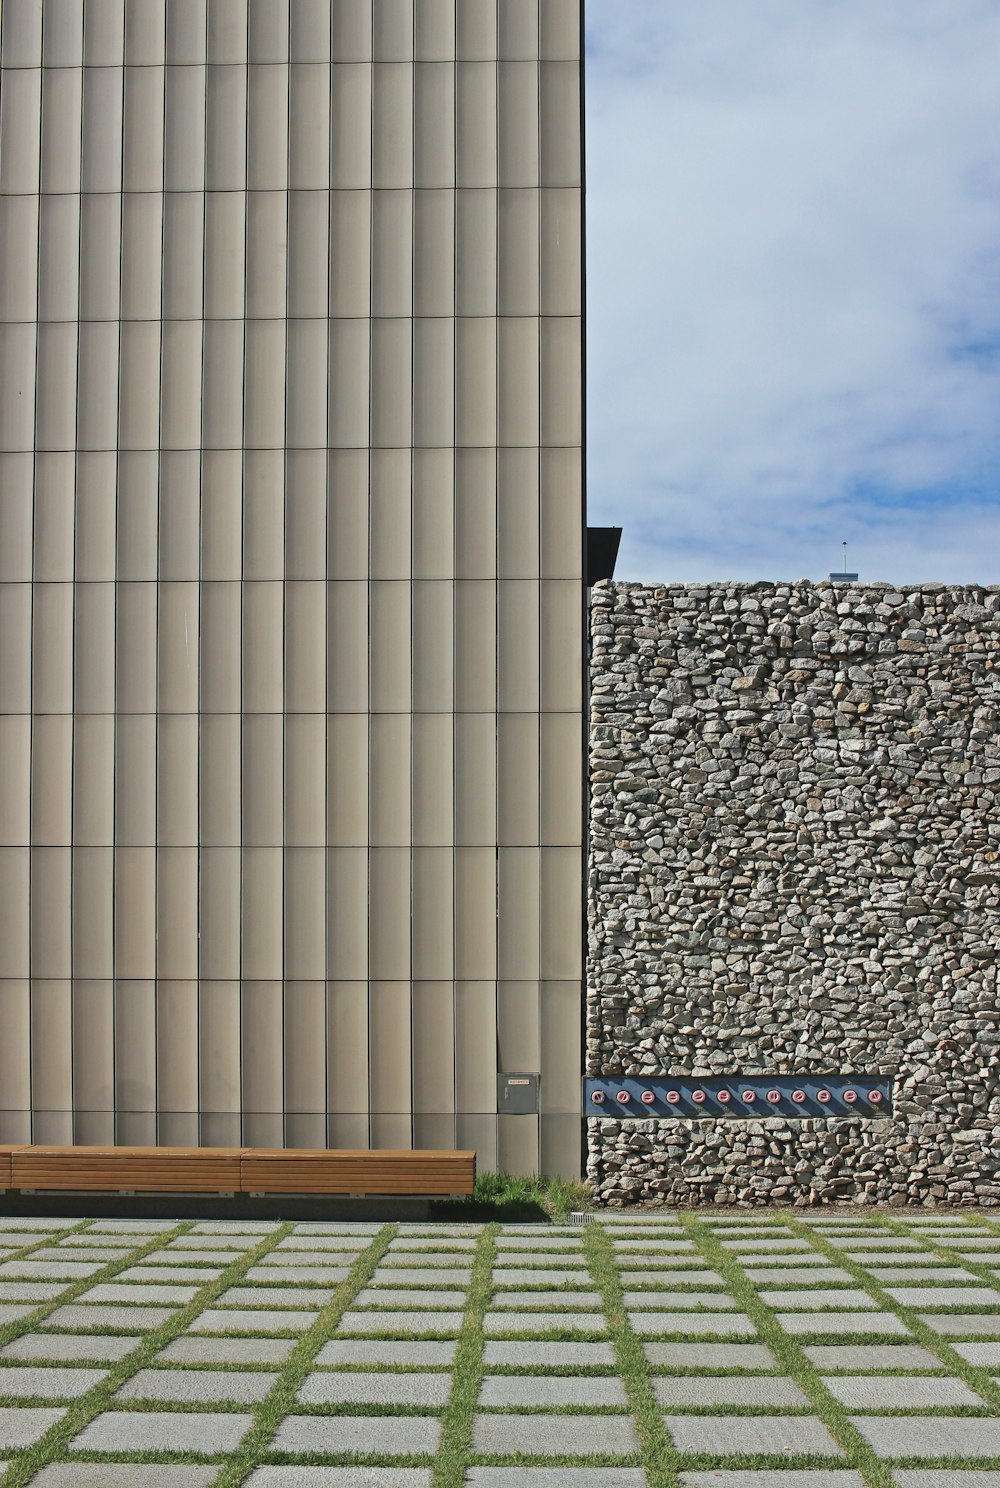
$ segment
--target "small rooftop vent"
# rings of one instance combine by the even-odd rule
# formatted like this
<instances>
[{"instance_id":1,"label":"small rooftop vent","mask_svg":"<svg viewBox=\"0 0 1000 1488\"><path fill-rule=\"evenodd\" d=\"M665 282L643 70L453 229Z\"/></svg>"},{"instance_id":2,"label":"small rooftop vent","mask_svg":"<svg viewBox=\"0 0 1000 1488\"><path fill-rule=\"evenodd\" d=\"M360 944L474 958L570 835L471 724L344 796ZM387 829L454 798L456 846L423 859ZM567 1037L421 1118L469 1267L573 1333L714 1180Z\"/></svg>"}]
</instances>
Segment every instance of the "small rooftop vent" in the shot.
<instances>
[{"instance_id":1,"label":"small rooftop vent","mask_svg":"<svg viewBox=\"0 0 1000 1488\"><path fill-rule=\"evenodd\" d=\"M843 562L841 570L829 572L829 581L834 584L846 584L857 583L859 576L858 572L848 571L847 564L847 544L845 540L842 544L843 550Z\"/></svg>"}]
</instances>

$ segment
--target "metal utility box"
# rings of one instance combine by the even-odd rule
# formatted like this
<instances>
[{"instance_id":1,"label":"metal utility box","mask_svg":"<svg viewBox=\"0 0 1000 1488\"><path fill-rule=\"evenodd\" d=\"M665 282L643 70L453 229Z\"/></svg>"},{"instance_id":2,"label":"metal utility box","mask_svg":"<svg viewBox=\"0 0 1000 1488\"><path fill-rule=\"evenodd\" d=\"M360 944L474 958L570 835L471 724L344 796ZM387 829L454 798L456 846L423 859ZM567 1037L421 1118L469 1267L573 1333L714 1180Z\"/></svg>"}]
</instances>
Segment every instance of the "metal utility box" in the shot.
<instances>
[{"instance_id":1,"label":"metal utility box","mask_svg":"<svg viewBox=\"0 0 1000 1488\"><path fill-rule=\"evenodd\" d=\"M539 1111L540 1074L536 1072L519 1072L498 1074L498 1110L500 1115L536 1115Z\"/></svg>"}]
</instances>

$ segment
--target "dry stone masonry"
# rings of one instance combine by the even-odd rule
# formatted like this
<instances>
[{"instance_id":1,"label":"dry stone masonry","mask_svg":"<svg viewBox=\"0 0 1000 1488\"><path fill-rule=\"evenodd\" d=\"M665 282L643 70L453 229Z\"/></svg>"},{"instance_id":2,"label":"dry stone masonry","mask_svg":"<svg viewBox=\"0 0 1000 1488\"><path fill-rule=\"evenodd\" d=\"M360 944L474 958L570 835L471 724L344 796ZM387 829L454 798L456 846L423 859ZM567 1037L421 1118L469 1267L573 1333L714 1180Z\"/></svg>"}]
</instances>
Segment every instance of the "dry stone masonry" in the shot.
<instances>
[{"instance_id":1,"label":"dry stone masonry","mask_svg":"<svg viewBox=\"0 0 1000 1488\"><path fill-rule=\"evenodd\" d=\"M587 1074L596 1076L872 1073L894 1077L895 1104L891 1117L733 1120L589 1120L589 1174L601 1201L858 1203L1000 1205L1000 587L848 587L802 583L639 586L601 583L592 592L591 831Z\"/></svg>"}]
</instances>

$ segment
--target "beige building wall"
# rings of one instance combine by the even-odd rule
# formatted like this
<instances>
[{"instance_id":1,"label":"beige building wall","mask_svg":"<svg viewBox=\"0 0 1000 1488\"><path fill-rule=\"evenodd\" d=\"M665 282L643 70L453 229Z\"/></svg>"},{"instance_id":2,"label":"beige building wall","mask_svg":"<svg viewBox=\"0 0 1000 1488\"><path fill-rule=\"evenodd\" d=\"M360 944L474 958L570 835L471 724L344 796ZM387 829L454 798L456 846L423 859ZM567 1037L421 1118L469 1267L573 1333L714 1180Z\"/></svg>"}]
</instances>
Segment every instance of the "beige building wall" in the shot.
<instances>
[{"instance_id":1,"label":"beige building wall","mask_svg":"<svg viewBox=\"0 0 1000 1488\"><path fill-rule=\"evenodd\" d=\"M0 63L0 1141L477 1147L481 1167L579 1169L583 741L580 0L4 0ZM497 1118L497 1070L542 1070L542 1115Z\"/></svg>"}]
</instances>

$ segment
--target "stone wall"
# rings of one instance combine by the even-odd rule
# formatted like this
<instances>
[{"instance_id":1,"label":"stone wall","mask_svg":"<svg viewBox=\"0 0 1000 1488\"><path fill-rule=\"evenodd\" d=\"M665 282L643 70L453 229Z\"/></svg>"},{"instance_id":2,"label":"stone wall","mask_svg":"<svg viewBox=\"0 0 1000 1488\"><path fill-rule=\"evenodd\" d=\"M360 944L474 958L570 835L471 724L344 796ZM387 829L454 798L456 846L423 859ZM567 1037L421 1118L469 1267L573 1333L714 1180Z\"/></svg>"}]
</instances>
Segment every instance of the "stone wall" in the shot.
<instances>
[{"instance_id":1,"label":"stone wall","mask_svg":"<svg viewBox=\"0 0 1000 1488\"><path fill-rule=\"evenodd\" d=\"M590 948L587 1071L590 1075L876 1073L895 1076L895 1106L890 1118L590 1121L589 1175L603 1202L855 1202L1000 1204L1000 588L797 584L597 585L592 605Z\"/></svg>"}]
</instances>

